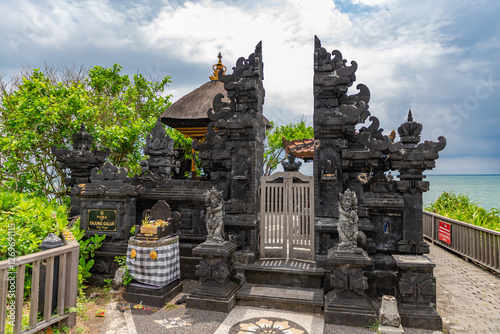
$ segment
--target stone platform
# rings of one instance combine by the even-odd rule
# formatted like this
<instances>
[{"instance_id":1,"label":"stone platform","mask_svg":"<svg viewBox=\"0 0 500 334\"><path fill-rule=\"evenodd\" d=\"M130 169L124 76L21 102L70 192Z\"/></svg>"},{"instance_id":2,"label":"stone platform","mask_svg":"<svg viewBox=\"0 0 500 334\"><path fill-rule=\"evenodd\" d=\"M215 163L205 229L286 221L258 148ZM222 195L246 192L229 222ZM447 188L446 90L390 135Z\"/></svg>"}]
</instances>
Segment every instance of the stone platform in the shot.
<instances>
[{"instance_id":1,"label":"stone platform","mask_svg":"<svg viewBox=\"0 0 500 334\"><path fill-rule=\"evenodd\" d=\"M236 293L237 305L274 308L278 309L289 310L297 312L309 312L318 313L322 311L324 294L324 289L319 289L303 288L275 285L268 285L247 283Z\"/></svg>"}]
</instances>

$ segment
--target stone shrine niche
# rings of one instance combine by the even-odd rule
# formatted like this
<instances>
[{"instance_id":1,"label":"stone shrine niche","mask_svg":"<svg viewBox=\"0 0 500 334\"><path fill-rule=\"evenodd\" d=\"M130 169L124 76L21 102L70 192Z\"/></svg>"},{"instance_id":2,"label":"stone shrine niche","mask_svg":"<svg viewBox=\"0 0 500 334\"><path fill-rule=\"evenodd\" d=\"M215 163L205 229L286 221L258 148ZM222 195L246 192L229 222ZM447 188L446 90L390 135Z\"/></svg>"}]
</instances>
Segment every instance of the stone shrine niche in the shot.
<instances>
[{"instance_id":1,"label":"stone shrine niche","mask_svg":"<svg viewBox=\"0 0 500 334\"><path fill-rule=\"evenodd\" d=\"M143 210L141 223L148 222L155 222L158 220L162 220L168 223L166 227L162 229L163 234L162 237L166 236L170 236L176 233L179 227L180 223L181 214L177 211L173 212L170 207L168 203L164 200L160 200L150 209ZM138 235L138 231L139 225L136 225L136 236Z\"/></svg>"},{"instance_id":2,"label":"stone shrine niche","mask_svg":"<svg viewBox=\"0 0 500 334\"><path fill-rule=\"evenodd\" d=\"M251 187L250 183L251 163L250 159L248 156L249 150L245 148L239 148L236 154L232 155L232 166L234 166L231 177L232 178L231 187L231 202L240 202L240 205L247 203L248 199L247 197ZM252 208L242 208L238 211L242 211L244 212L252 210Z\"/></svg>"},{"instance_id":3,"label":"stone shrine niche","mask_svg":"<svg viewBox=\"0 0 500 334\"><path fill-rule=\"evenodd\" d=\"M95 167L91 172L90 183L75 185L72 189L72 194L81 200L81 228L86 231L86 236L91 236L95 234L101 235L106 234L106 236L114 240L127 240L130 236L130 228L135 224L136 210L136 199L145 189L141 186L135 186L127 182L128 180L126 168L119 168L108 162L100 168Z\"/></svg>"},{"instance_id":4,"label":"stone shrine niche","mask_svg":"<svg viewBox=\"0 0 500 334\"><path fill-rule=\"evenodd\" d=\"M319 178L318 182L319 187L320 199L316 208L316 215L326 217L338 217L338 195L342 188L342 180L341 157L339 153L332 147L321 148L318 154L319 158L318 167L319 165Z\"/></svg>"}]
</instances>

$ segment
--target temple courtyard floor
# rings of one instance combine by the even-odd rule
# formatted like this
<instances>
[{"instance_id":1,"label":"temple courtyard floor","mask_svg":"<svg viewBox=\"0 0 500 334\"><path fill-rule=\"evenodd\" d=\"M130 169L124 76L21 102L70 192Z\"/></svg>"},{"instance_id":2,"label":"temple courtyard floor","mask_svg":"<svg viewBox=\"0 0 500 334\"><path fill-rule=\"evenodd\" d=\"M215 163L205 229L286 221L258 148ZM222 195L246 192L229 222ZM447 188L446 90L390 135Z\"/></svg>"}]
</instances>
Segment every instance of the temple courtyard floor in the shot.
<instances>
[{"instance_id":1,"label":"temple courtyard floor","mask_svg":"<svg viewBox=\"0 0 500 334\"><path fill-rule=\"evenodd\" d=\"M219 312L190 309L185 309L185 303L171 309L129 310L122 312L116 310L116 303L107 305L108 315L101 332L107 334L118 333L141 334L168 333L183 334L241 334L260 333L345 334L376 333L376 326L369 326L362 328L324 324L323 314L301 313L271 309L237 306L228 314ZM404 328L405 333L421 334L444 333L448 334L461 333L500 333L500 277L491 273L436 245L431 245L429 257L437 264L434 272L437 282L437 311L442 316L444 325L443 332L409 328ZM184 291L174 299L177 300L193 291L198 285L198 281L183 281ZM276 331L258 331L273 326ZM288 328L287 332L278 328Z\"/></svg>"}]
</instances>

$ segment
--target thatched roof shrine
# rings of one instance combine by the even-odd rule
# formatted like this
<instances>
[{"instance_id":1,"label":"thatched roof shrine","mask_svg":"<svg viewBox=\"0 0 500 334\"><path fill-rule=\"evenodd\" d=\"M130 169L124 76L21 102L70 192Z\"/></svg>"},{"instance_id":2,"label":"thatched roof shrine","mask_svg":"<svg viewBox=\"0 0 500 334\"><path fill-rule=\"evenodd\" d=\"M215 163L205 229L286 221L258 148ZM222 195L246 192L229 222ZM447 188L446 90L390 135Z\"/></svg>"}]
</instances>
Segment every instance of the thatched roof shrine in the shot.
<instances>
[{"instance_id":1,"label":"thatched roof shrine","mask_svg":"<svg viewBox=\"0 0 500 334\"><path fill-rule=\"evenodd\" d=\"M164 124L177 130L186 136L195 139L202 140L207 131L207 127L210 122L207 113L210 108L212 108L214 97L220 93L225 97L221 101L229 103L226 90L224 88L224 83L218 80L218 74L221 69L225 74L226 68L221 61L222 57L219 51L218 59L219 58L218 64L213 65L214 74L210 76L211 81L204 84L198 88L184 96L174 103L166 110L161 114L161 119ZM267 128L271 127L270 123L264 116L264 122Z\"/></svg>"}]
</instances>

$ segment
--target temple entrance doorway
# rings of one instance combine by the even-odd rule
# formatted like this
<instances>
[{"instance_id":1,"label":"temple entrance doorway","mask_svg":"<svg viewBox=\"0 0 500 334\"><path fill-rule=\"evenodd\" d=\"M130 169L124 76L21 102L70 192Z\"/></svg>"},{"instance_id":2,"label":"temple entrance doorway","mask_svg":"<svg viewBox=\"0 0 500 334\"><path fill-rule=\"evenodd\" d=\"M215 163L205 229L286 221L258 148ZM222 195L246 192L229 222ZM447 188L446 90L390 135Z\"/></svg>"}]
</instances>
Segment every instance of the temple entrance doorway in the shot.
<instances>
[{"instance_id":1,"label":"temple entrance doorway","mask_svg":"<svg viewBox=\"0 0 500 334\"><path fill-rule=\"evenodd\" d=\"M314 260L314 204L313 177L306 176L298 172L279 172L272 175L261 177L260 232L260 257L262 258Z\"/></svg>"}]
</instances>

